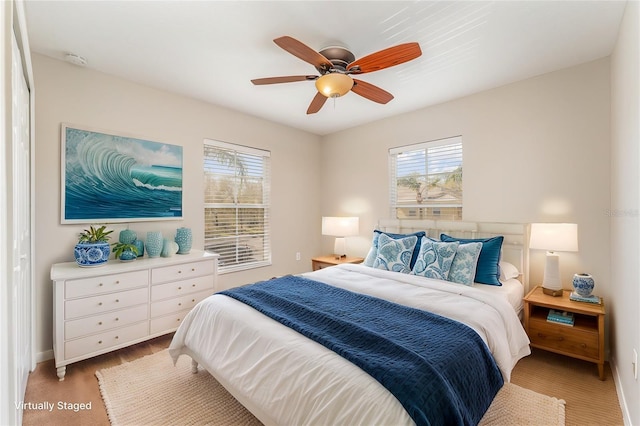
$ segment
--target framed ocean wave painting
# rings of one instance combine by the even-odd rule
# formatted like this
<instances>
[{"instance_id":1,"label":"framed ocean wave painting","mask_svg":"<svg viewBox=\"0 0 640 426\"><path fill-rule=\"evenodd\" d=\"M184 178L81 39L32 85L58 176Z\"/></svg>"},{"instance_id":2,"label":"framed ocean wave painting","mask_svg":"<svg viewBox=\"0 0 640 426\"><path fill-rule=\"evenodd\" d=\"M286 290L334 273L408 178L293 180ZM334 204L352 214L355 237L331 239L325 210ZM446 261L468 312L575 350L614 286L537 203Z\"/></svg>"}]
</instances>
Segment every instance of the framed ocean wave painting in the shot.
<instances>
[{"instance_id":1,"label":"framed ocean wave painting","mask_svg":"<svg viewBox=\"0 0 640 426\"><path fill-rule=\"evenodd\" d=\"M182 219L182 178L183 156L181 146L157 142L61 123L61 147L62 157L61 224L84 223L107 223Z\"/></svg>"}]
</instances>

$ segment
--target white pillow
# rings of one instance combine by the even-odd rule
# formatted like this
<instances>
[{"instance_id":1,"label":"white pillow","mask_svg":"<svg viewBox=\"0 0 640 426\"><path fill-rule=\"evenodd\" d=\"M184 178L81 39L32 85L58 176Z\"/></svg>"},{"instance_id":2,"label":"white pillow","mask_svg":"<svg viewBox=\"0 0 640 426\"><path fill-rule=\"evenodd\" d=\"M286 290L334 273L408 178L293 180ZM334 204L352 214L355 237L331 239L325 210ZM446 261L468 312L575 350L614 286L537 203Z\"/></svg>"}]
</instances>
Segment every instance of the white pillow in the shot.
<instances>
[{"instance_id":1,"label":"white pillow","mask_svg":"<svg viewBox=\"0 0 640 426\"><path fill-rule=\"evenodd\" d=\"M505 281L509 279L516 278L521 274L516 267L512 264L508 262L504 261L499 261L500 275L500 279Z\"/></svg>"}]
</instances>

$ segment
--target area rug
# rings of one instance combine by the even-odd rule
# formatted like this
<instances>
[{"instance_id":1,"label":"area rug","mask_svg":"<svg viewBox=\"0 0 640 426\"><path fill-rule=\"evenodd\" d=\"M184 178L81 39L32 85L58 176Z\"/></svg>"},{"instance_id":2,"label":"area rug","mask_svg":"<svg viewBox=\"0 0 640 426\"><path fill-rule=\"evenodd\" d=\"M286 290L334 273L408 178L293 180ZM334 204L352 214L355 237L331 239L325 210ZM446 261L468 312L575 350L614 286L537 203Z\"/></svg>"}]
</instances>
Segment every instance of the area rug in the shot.
<instances>
[{"instance_id":1,"label":"area rug","mask_svg":"<svg viewBox=\"0 0 640 426\"><path fill-rule=\"evenodd\" d=\"M149 425L236 425L257 426L262 424L236 400L206 371L201 371L197 374L191 374L191 359L181 355L175 368L166 349L154 354L127 363L97 371L100 390L112 426ZM486 426L509 425L565 425L565 402L507 383L499 392L480 424Z\"/></svg>"}]
</instances>

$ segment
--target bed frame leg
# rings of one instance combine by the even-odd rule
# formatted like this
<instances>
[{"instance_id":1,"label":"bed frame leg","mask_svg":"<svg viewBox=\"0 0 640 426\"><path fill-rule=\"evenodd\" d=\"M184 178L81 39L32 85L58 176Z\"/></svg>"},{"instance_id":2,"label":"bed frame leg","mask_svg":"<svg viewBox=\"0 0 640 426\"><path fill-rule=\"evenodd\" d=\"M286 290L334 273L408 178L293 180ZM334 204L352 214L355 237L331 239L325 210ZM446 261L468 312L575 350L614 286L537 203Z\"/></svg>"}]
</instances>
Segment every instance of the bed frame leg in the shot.
<instances>
[{"instance_id":1,"label":"bed frame leg","mask_svg":"<svg viewBox=\"0 0 640 426\"><path fill-rule=\"evenodd\" d=\"M192 358L191 365L191 371L193 374L197 374L198 372L198 362L193 359Z\"/></svg>"}]
</instances>

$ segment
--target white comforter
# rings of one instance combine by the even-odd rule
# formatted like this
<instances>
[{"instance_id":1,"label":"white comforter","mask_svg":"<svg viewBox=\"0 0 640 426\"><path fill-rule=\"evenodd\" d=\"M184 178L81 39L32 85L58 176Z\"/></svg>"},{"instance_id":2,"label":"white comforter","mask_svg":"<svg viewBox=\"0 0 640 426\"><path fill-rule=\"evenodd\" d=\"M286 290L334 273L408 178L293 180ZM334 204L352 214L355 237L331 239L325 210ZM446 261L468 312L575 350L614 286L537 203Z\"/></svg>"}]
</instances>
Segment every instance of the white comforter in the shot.
<instances>
[{"instance_id":1,"label":"white comforter","mask_svg":"<svg viewBox=\"0 0 640 426\"><path fill-rule=\"evenodd\" d=\"M205 368L262 422L268 425L338 424L358 425L385 424L413 424L412 420L395 397L368 374L333 352L238 301L223 295L213 295L200 303L187 315L174 337L169 350L175 362L180 354L187 354ZM345 264L305 274L309 278L349 290L382 298L401 304L427 310L467 324L479 334L492 352L505 380L509 381L511 372L518 360L530 353L529 341L513 308L504 299L466 286L404 274L379 270L360 265Z\"/></svg>"}]
</instances>

